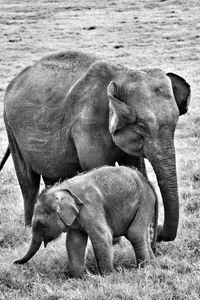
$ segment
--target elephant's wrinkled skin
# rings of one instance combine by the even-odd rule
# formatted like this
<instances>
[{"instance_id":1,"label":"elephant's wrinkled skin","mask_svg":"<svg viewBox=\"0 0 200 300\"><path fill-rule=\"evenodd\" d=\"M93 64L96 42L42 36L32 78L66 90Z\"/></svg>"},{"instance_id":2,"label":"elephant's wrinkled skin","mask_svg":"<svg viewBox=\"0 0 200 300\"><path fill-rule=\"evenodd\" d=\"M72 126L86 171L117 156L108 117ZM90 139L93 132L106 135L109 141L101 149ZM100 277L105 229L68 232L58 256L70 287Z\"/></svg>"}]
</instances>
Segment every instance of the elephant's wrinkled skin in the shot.
<instances>
[{"instance_id":1,"label":"elephant's wrinkled skin","mask_svg":"<svg viewBox=\"0 0 200 300\"><path fill-rule=\"evenodd\" d=\"M163 199L165 211L164 227L159 233L158 240L172 240L176 238L179 216L179 210L174 142L174 132L178 120L178 116L186 112L190 96L190 88L183 78L171 73L166 74L159 69L131 70L118 65L113 65L108 62L98 60L98 58L78 52L68 52L46 57L20 73L9 85L5 94L5 101L4 116L9 142L9 148L1 164L1 169L10 151L12 155L17 175L23 195L25 210L25 223L30 224L39 187L41 174L47 186L58 180L74 176L78 171L87 170L103 165L114 165L115 160L124 165L133 165L144 172L144 156L148 159L154 168Z\"/></svg>"},{"instance_id":2,"label":"elephant's wrinkled skin","mask_svg":"<svg viewBox=\"0 0 200 300\"><path fill-rule=\"evenodd\" d=\"M99 271L104 274L112 271L113 267L112 258L112 243L113 237L124 235L131 243L136 254L137 264L139 264L151 261L154 263L155 259L154 255L149 244L148 235L148 226L153 216L154 220L154 227L153 248L155 244L157 226L158 206L157 197L153 188L146 178L137 170L122 166L118 167L105 166L63 182L43 191L38 198L34 209L32 229L32 240L31 245L26 255L21 259L14 261L20 264L26 263L38 250L43 241L45 245L50 241L57 238L63 231L68 232L66 241L68 255L70 276L82 276L84 272L84 262L85 252L88 236L92 243Z\"/></svg>"}]
</instances>

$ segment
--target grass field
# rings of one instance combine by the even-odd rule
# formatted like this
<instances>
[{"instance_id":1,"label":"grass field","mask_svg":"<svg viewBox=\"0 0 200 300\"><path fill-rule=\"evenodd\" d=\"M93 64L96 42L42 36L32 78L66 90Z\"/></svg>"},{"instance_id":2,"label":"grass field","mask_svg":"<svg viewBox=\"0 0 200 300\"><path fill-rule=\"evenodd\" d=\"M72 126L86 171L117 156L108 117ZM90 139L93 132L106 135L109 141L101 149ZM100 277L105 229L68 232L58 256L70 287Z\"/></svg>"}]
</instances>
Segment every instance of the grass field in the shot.
<instances>
[{"instance_id":1,"label":"grass field","mask_svg":"<svg viewBox=\"0 0 200 300\"><path fill-rule=\"evenodd\" d=\"M77 0L73 1L55 0L0 0L0 159L8 144L2 115L3 111L3 96L7 85L18 72L35 61L50 53L72 49L95 53L114 62L118 62L131 68L158 67L168 72L174 72L185 78L191 84L192 96L189 112L179 119L175 137L180 203L180 225L177 239L170 243L159 243L156 256L161 266L154 269L151 265L139 270L134 267L134 256L131 246L125 240L114 248L115 258L114 262L115 270L111 275L104 277L97 276L93 252L89 246L86 264L92 275L79 280L68 278L67 260L64 235L58 240L48 245L47 249L41 249L29 263L23 266L12 265L13 260L23 255L27 249L30 241L30 229L24 228L23 207L22 198L11 157L0 174L0 299L78 299L84 300L119 299L200 299L200 234L199 230L200 210L200 107L200 2L196 0L123 0L117 1ZM148 165L149 177L155 184L155 175ZM162 219L162 207L161 205L160 223Z\"/></svg>"}]
</instances>

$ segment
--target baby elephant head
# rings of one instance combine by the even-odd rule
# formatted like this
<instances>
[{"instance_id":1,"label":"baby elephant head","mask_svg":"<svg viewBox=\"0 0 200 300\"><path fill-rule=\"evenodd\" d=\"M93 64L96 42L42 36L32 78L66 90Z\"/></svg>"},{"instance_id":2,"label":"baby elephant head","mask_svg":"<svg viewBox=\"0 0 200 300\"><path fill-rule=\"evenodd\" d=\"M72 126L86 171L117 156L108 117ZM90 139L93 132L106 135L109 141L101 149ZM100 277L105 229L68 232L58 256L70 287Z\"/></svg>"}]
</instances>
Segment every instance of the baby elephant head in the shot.
<instances>
[{"instance_id":1,"label":"baby elephant head","mask_svg":"<svg viewBox=\"0 0 200 300\"><path fill-rule=\"evenodd\" d=\"M74 221L79 213L83 203L74 193L67 189L58 189L58 187L52 187L52 188L42 191L38 198L37 202L34 209L34 213L32 223L32 239L31 244L29 249L24 257L13 262L19 264L23 264L30 260L39 249L43 241L46 248L47 243L58 238L63 231L67 231Z\"/></svg>"}]
</instances>

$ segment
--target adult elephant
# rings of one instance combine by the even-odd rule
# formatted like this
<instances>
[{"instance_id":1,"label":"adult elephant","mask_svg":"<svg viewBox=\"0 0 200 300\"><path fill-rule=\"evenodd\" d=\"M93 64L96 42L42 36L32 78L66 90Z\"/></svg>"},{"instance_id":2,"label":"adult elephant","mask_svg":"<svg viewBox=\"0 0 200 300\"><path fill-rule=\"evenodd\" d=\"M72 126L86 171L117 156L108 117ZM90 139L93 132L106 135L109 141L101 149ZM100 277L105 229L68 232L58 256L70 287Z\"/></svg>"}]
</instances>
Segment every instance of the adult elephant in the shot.
<instances>
[{"instance_id":1,"label":"adult elephant","mask_svg":"<svg viewBox=\"0 0 200 300\"><path fill-rule=\"evenodd\" d=\"M158 69L133 70L101 60L96 57L78 52L64 52L43 58L33 66L26 68L9 84L5 94L4 118L8 136L9 146L1 165L1 169L10 151L13 159L15 168L24 199L25 217L25 223L30 224L39 187L41 174L46 185L52 184L60 179L73 176L79 171L87 170L102 165L113 165L116 161L124 165L133 165L144 172L144 156L150 161L156 174L164 204L165 213L164 226L160 231L158 239L166 241L174 240L177 233L179 214L178 194L174 142L174 133L179 115L186 113L190 96L190 88L184 79L172 73L167 74Z\"/></svg>"}]
</instances>

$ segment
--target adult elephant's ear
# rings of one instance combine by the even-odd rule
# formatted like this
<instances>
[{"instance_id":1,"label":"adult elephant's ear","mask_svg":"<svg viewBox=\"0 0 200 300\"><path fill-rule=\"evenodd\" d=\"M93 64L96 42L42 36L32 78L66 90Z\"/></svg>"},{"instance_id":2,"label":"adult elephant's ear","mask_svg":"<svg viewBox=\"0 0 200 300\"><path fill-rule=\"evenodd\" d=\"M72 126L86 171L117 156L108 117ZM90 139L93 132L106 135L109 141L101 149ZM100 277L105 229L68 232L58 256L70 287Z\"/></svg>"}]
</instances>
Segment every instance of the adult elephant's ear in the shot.
<instances>
[{"instance_id":1,"label":"adult elephant's ear","mask_svg":"<svg viewBox=\"0 0 200 300\"><path fill-rule=\"evenodd\" d=\"M120 99L120 94L124 94L120 91L120 87L117 86L115 82L111 81L109 85L108 84L107 92L109 100L109 130L112 136L118 130L122 129L124 127L128 124L133 124L136 120L136 116L132 108L123 102L121 101L124 99Z\"/></svg>"},{"instance_id":2,"label":"adult elephant's ear","mask_svg":"<svg viewBox=\"0 0 200 300\"><path fill-rule=\"evenodd\" d=\"M173 73L167 73L167 76L171 79L174 96L176 101L179 108L180 115L184 114L188 111L188 107L190 100L190 93L191 95L190 89L190 85L181 77Z\"/></svg>"},{"instance_id":3,"label":"adult elephant's ear","mask_svg":"<svg viewBox=\"0 0 200 300\"><path fill-rule=\"evenodd\" d=\"M83 203L72 191L67 189L63 189L56 192L56 196L58 199L58 203L57 212L63 222L66 226L71 226L74 221L78 215L81 209Z\"/></svg>"}]
</instances>

